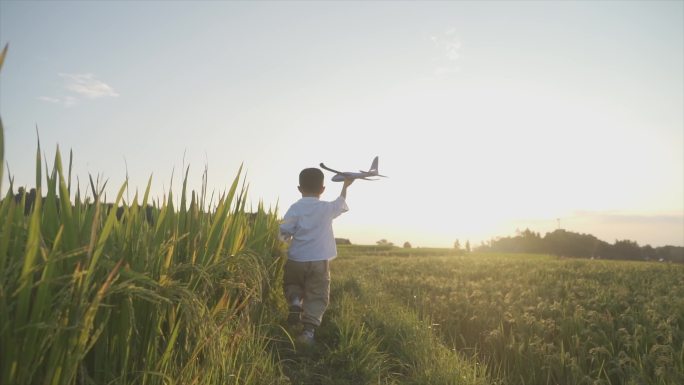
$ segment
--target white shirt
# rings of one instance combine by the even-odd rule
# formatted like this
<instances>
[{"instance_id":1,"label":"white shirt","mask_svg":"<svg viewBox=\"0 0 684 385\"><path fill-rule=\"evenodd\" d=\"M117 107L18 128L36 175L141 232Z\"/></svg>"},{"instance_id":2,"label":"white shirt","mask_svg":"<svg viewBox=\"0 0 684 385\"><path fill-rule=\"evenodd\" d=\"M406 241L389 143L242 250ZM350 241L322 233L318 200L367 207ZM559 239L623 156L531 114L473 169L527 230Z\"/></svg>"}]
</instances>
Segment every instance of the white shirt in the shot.
<instances>
[{"instance_id":1,"label":"white shirt","mask_svg":"<svg viewBox=\"0 0 684 385\"><path fill-rule=\"evenodd\" d=\"M315 197L303 197L292 205L286 213L280 225L280 232L285 239L292 238L288 253L288 258L294 261L305 262L334 259L337 253L332 226L332 220L349 209L344 198L340 196L332 202L322 201Z\"/></svg>"}]
</instances>

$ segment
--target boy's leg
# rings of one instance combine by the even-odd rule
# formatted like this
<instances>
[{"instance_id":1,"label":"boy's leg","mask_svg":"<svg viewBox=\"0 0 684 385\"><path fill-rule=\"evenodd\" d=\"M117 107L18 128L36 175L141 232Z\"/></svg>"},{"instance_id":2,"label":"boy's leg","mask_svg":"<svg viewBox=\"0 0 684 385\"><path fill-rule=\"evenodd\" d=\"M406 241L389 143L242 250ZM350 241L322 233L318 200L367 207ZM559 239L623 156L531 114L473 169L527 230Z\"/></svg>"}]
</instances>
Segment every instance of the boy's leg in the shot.
<instances>
[{"instance_id":1,"label":"boy's leg","mask_svg":"<svg viewBox=\"0 0 684 385\"><path fill-rule=\"evenodd\" d=\"M312 329L320 325L324 313L329 303L330 279L329 260L311 262L307 274L304 290L304 294L303 313L301 318L306 328Z\"/></svg>"},{"instance_id":2,"label":"boy's leg","mask_svg":"<svg viewBox=\"0 0 684 385\"><path fill-rule=\"evenodd\" d=\"M283 282L284 288L284 292L289 308L288 322L291 324L295 324L299 322L302 309L302 301L304 297L304 284L306 269L306 263L287 260L284 269L284 278Z\"/></svg>"}]
</instances>

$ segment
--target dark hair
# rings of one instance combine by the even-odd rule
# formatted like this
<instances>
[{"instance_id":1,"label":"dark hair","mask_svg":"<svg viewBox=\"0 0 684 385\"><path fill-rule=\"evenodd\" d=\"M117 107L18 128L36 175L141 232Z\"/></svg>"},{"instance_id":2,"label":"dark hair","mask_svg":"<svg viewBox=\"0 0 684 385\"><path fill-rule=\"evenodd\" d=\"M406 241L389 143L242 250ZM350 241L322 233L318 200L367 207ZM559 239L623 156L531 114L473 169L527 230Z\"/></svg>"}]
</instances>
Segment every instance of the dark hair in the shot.
<instances>
[{"instance_id":1,"label":"dark hair","mask_svg":"<svg viewBox=\"0 0 684 385\"><path fill-rule=\"evenodd\" d=\"M314 193L318 193L323 184L324 175L322 171L318 168L306 168L300 172L299 177L299 185L304 192Z\"/></svg>"}]
</instances>

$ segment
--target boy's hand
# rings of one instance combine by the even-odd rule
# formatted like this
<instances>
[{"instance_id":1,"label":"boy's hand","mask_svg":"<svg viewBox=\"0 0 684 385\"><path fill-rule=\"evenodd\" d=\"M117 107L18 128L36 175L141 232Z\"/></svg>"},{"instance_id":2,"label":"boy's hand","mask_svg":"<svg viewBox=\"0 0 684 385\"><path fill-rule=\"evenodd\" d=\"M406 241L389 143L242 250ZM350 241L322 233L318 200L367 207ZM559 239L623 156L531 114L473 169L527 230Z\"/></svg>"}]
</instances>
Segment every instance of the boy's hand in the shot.
<instances>
[{"instance_id":1,"label":"boy's hand","mask_svg":"<svg viewBox=\"0 0 684 385\"><path fill-rule=\"evenodd\" d=\"M342 190L340 195L344 198L346 199L347 191L347 187L353 183L355 179L351 178L345 178L345 181L344 179Z\"/></svg>"}]
</instances>

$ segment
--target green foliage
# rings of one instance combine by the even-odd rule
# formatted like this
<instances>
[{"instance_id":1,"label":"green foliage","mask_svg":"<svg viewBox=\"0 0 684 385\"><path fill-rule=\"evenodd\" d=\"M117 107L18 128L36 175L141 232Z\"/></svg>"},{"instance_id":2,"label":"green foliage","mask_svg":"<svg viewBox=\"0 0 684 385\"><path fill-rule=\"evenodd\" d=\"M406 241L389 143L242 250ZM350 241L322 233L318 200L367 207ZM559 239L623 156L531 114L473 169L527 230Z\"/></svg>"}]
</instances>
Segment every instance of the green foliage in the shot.
<instances>
[{"instance_id":1,"label":"green foliage","mask_svg":"<svg viewBox=\"0 0 684 385\"><path fill-rule=\"evenodd\" d=\"M35 200L26 214L27 194L14 195L11 185L4 199L0 200L0 384L238 384L289 383L282 374L276 357L264 353L270 350L270 325L277 309L274 293L278 287L281 259L272 257L278 248L276 215L260 206L254 215L245 211L246 187L239 188L240 171L226 194L222 194L214 211L206 213L200 204L206 197L186 193L187 172L185 177L179 207L175 207L170 193L167 201L153 207L151 219L147 217L149 182L141 204L136 192L132 202L125 203L123 197L128 184L123 183L112 206L100 201L101 191L94 189L95 199L82 198L79 190L71 197L69 174L63 168L59 149L43 184L40 149L37 153L37 182Z\"/></svg>"}]
</instances>

